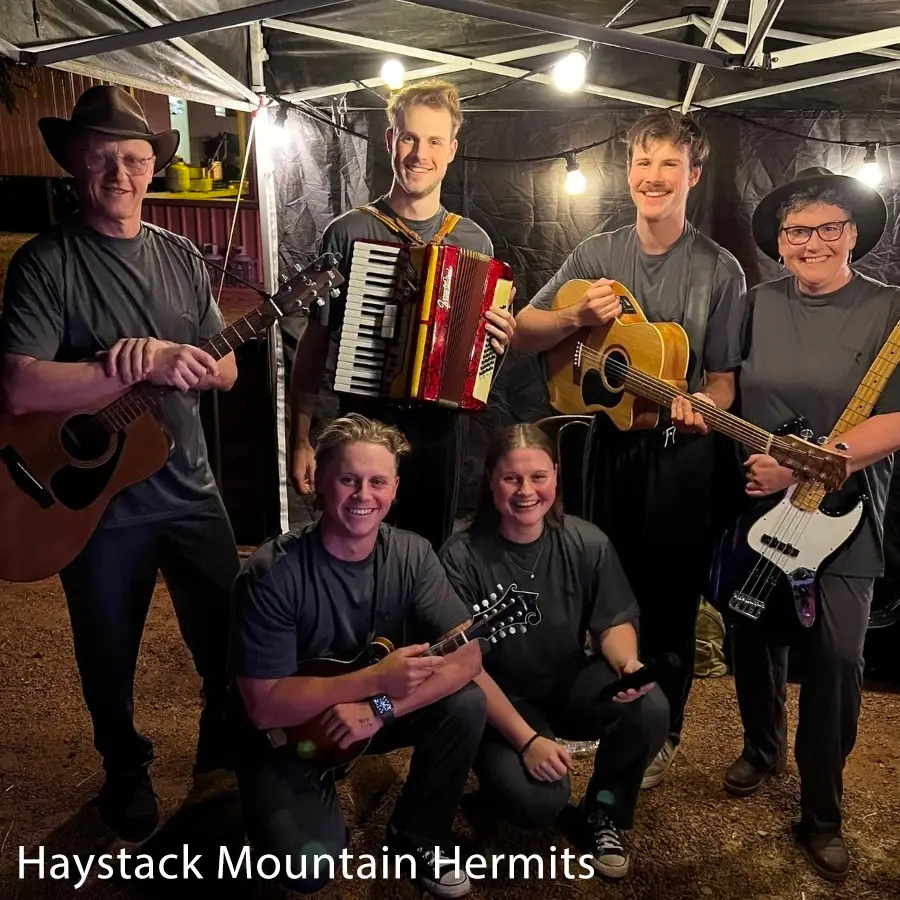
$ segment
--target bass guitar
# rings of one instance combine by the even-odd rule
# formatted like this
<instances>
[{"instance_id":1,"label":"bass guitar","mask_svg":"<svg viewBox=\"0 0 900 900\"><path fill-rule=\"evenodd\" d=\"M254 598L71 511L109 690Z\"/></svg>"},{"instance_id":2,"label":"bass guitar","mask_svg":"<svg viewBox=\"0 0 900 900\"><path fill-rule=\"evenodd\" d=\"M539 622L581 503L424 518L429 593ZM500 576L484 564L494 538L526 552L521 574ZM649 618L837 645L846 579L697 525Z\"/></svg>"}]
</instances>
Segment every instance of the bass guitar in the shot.
<instances>
[{"instance_id":1,"label":"bass guitar","mask_svg":"<svg viewBox=\"0 0 900 900\"><path fill-rule=\"evenodd\" d=\"M867 497L859 485L864 484L858 472L840 490L828 492L827 485L811 480L790 487L786 492L765 498L742 515L723 534L715 550L711 573L711 602L722 610L730 610L756 622L764 616L773 630L810 629L817 619L816 582L821 567L857 533L862 521ZM898 321L826 441L836 442L845 432L869 417L900 359L900 323ZM805 421L800 419L785 428L813 436Z\"/></svg>"},{"instance_id":2,"label":"bass guitar","mask_svg":"<svg viewBox=\"0 0 900 900\"><path fill-rule=\"evenodd\" d=\"M487 600L474 606L472 623L464 631L430 645L420 656L445 656L476 640L494 643L509 636L525 633L528 627L539 624L541 615L535 604L538 594L520 590L515 583L504 590L500 584ZM327 776L344 777L369 746L371 738L360 740L342 749L326 732L318 716L302 724L268 730L269 739L276 747L288 744L297 756L312 763L322 779ZM322 658L306 661L297 669L296 676L329 677L344 675L378 663L395 649L387 638L377 637L353 659L346 661L329 658Z\"/></svg>"},{"instance_id":3,"label":"bass guitar","mask_svg":"<svg viewBox=\"0 0 900 900\"><path fill-rule=\"evenodd\" d=\"M24 414L0 420L0 578L15 582L37 581L55 575L76 557L91 537L112 498L121 491L156 474L166 463L172 450L171 438L153 414L153 410L174 388L154 385L144 380L103 406L65 412ZM284 281L277 294L206 342L201 348L218 361L248 340L254 339L278 319L298 313L309 313L310 304L321 305L328 292L343 282L334 255L326 254Z\"/></svg>"},{"instance_id":4,"label":"bass guitar","mask_svg":"<svg viewBox=\"0 0 900 900\"><path fill-rule=\"evenodd\" d=\"M674 397L686 397L710 428L752 448L757 453L771 454L780 464L798 473L802 478L818 481L830 489L838 489L846 479L846 459L841 454L814 444L795 433L773 434L687 393L688 337L678 323L648 323L636 300L623 285L614 282L613 289L622 298L623 313L607 325L581 329L547 354L548 383L551 404L562 414L605 413L621 431L654 428L660 423L660 407L670 408ZM575 279L561 286L552 307L562 309L580 301L591 282Z\"/></svg>"}]
</instances>

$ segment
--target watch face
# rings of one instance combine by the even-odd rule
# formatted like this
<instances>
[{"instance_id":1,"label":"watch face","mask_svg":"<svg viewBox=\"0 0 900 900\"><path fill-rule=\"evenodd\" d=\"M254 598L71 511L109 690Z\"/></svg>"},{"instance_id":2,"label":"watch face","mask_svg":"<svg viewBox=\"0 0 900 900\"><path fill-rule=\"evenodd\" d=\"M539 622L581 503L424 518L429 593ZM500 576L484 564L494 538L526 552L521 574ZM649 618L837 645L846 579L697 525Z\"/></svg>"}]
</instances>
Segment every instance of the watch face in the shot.
<instances>
[{"instance_id":1,"label":"watch face","mask_svg":"<svg viewBox=\"0 0 900 900\"><path fill-rule=\"evenodd\" d=\"M381 695L372 698L372 704L376 712L380 716L389 715L393 713L393 704L387 696Z\"/></svg>"}]
</instances>

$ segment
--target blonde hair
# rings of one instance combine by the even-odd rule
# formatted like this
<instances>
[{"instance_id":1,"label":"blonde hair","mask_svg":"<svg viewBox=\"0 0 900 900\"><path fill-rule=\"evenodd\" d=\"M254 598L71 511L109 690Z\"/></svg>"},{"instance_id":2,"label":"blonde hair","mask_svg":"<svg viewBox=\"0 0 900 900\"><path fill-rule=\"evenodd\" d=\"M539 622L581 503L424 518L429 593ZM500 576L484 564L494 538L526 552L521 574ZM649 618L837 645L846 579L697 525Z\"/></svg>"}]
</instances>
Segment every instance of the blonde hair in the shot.
<instances>
[{"instance_id":1,"label":"blonde hair","mask_svg":"<svg viewBox=\"0 0 900 900\"><path fill-rule=\"evenodd\" d=\"M628 133L626 140L628 149L628 163L630 167L635 148L646 149L649 143L658 140L668 141L678 147L687 147L692 167L702 167L709 157L710 147L708 139L703 129L694 119L672 110L659 110L643 117L634 124Z\"/></svg>"},{"instance_id":2,"label":"blonde hair","mask_svg":"<svg viewBox=\"0 0 900 900\"><path fill-rule=\"evenodd\" d=\"M419 104L435 109L445 109L450 113L452 124L452 137L455 138L462 123L462 114L458 89L450 82L437 79L431 79L407 86L392 94L387 107L388 120L392 129L396 129L398 117L405 114L413 105Z\"/></svg>"},{"instance_id":3,"label":"blonde hair","mask_svg":"<svg viewBox=\"0 0 900 900\"><path fill-rule=\"evenodd\" d=\"M344 417L338 418L329 423L319 436L316 452L316 469L324 469L344 447L357 443L367 443L385 447L399 463L399 456L410 452L410 444L398 429L377 420L371 420L357 413L350 413Z\"/></svg>"}]
</instances>

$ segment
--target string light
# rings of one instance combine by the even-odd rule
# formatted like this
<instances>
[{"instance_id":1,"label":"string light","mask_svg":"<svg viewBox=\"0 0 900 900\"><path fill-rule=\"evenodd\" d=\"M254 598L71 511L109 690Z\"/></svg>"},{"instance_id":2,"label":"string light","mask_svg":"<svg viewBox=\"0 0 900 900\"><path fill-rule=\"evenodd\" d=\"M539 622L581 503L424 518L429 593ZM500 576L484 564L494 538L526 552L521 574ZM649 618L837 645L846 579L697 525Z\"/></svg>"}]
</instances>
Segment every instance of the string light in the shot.
<instances>
[{"instance_id":1,"label":"string light","mask_svg":"<svg viewBox=\"0 0 900 900\"><path fill-rule=\"evenodd\" d=\"M876 156L878 144L866 144L866 154L865 159L859 171L856 176L859 180L868 185L874 187L880 183L882 178L882 172Z\"/></svg>"},{"instance_id":2,"label":"string light","mask_svg":"<svg viewBox=\"0 0 900 900\"><path fill-rule=\"evenodd\" d=\"M405 69L403 65L399 60L393 59L388 59L383 65L381 71L381 76L390 90L398 90L403 87L405 80Z\"/></svg>"},{"instance_id":3,"label":"string light","mask_svg":"<svg viewBox=\"0 0 900 900\"><path fill-rule=\"evenodd\" d=\"M567 174L565 182L565 189L568 194L573 195L577 195L581 194L585 191L587 183L584 175L579 168L575 151L569 151L564 154L567 165Z\"/></svg>"},{"instance_id":4,"label":"string light","mask_svg":"<svg viewBox=\"0 0 900 900\"><path fill-rule=\"evenodd\" d=\"M579 90L584 85L588 58L581 50L574 50L561 59L553 68L552 76L554 83L559 90L567 93Z\"/></svg>"}]
</instances>

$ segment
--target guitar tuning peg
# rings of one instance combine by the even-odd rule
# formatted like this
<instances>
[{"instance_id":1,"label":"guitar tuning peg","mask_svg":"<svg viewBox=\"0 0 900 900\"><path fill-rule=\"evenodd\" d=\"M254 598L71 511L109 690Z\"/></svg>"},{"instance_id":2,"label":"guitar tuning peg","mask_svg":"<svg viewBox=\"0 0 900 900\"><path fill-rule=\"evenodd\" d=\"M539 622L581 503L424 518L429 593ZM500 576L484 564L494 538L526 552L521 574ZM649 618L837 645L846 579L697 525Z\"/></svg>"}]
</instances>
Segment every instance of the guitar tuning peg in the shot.
<instances>
[{"instance_id":1,"label":"guitar tuning peg","mask_svg":"<svg viewBox=\"0 0 900 900\"><path fill-rule=\"evenodd\" d=\"M508 630L509 634L515 634L517 630L516 626L512 625Z\"/></svg>"},{"instance_id":2,"label":"guitar tuning peg","mask_svg":"<svg viewBox=\"0 0 900 900\"><path fill-rule=\"evenodd\" d=\"M844 442L839 442L835 445L835 449L841 452L849 451L849 446Z\"/></svg>"},{"instance_id":3,"label":"guitar tuning peg","mask_svg":"<svg viewBox=\"0 0 900 900\"><path fill-rule=\"evenodd\" d=\"M800 435L801 438L806 441L810 441L813 437L814 433L811 429L806 428L806 429L801 430Z\"/></svg>"},{"instance_id":4,"label":"guitar tuning peg","mask_svg":"<svg viewBox=\"0 0 900 900\"><path fill-rule=\"evenodd\" d=\"M490 643L495 644L497 643L497 638L496 636L492 636L490 639Z\"/></svg>"},{"instance_id":5,"label":"guitar tuning peg","mask_svg":"<svg viewBox=\"0 0 900 900\"><path fill-rule=\"evenodd\" d=\"M295 263L293 267L295 271L300 272L304 269L300 263Z\"/></svg>"},{"instance_id":6,"label":"guitar tuning peg","mask_svg":"<svg viewBox=\"0 0 900 900\"><path fill-rule=\"evenodd\" d=\"M492 601L497 599L497 594L492 592L489 596Z\"/></svg>"},{"instance_id":7,"label":"guitar tuning peg","mask_svg":"<svg viewBox=\"0 0 900 900\"><path fill-rule=\"evenodd\" d=\"M289 276L285 273L280 276L280 280L284 283L285 283L289 280Z\"/></svg>"},{"instance_id":8,"label":"guitar tuning peg","mask_svg":"<svg viewBox=\"0 0 900 900\"><path fill-rule=\"evenodd\" d=\"M480 605L481 604L477 603L473 605L473 611L477 611L476 612L480 611Z\"/></svg>"},{"instance_id":9,"label":"guitar tuning peg","mask_svg":"<svg viewBox=\"0 0 900 900\"><path fill-rule=\"evenodd\" d=\"M527 626L523 625L518 627L520 628L519 629L520 633L525 634L527 631Z\"/></svg>"},{"instance_id":10,"label":"guitar tuning peg","mask_svg":"<svg viewBox=\"0 0 900 900\"><path fill-rule=\"evenodd\" d=\"M339 296L340 292L338 288L333 288L330 292L330 296L333 298L337 298Z\"/></svg>"},{"instance_id":11,"label":"guitar tuning peg","mask_svg":"<svg viewBox=\"0 0 900 900\"><path fill-rule=\"evenodd\" d=\"M320 297L317 296L315 303L316 306L323 307L325 303L324 299Z\"/></svg>"}]
</instances>

